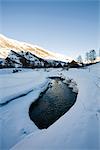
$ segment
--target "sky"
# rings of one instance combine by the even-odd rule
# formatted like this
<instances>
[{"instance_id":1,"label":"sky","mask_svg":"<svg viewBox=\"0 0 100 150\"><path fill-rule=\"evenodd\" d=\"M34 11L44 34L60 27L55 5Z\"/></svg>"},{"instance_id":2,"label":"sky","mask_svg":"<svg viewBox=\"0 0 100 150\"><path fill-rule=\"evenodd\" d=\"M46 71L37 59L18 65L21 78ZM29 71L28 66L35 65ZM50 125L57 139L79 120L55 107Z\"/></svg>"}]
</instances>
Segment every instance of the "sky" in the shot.
<instances>
[{"instance_id":1,"label":"sky","mask_svg":"<svg viewBox=\"0 0 100 150\"><path fill-rule=\"evenodd\" d=\"M100 32L99 28L100 22L100 1L98 0L0 0L0 33L6 36L20 41L24 41L33 44L38 45L48 50L59 53L64 54L71 57L75 57L78 55L83 54L88 51L92 49L98 50L100 47L100 42L99 44L100 36Z\"/></svg>"}]
</instances>

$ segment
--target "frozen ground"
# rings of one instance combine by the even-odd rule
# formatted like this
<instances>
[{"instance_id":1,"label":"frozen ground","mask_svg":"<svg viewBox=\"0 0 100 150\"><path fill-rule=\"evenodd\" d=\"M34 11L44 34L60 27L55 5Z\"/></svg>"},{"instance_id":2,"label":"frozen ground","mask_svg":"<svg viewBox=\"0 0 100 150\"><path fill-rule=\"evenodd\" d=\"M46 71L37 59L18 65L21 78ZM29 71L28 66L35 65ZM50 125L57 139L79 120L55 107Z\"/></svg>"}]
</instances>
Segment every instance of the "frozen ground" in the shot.
<instances>
[{"instance_id":1,"label":"frozen ground","mask_svg":"<svg viewBox=\"0 0 100 150\"><path fill-rule=\"evenodd\" d=\"M95 150L100 149L100 63L89 67L85 69L71 69L68 71L60 69L46 69L50 71L45 71L44 69L36 70L25 70L21 72L13 74L9 70L6 74L4 70L0 70L0 105L1 103L0 110L0 141L1 141L0 145L0 149L7 150L11 148L14 150L55 150L57 149L62 150L70 149L77 150L88 150L90 149ZM53 75L60 75L74 79L77 82L79 91L76 103L68 112L46 130L39 130L33 123L30 119L28 115L28 110L31 103L38 98L39 94L43 90L47 87L49 81L46 77ZM7 100L10 102L6 104ZM27 93L24 97L23 95Z\"/></svg>"}]
</instances>

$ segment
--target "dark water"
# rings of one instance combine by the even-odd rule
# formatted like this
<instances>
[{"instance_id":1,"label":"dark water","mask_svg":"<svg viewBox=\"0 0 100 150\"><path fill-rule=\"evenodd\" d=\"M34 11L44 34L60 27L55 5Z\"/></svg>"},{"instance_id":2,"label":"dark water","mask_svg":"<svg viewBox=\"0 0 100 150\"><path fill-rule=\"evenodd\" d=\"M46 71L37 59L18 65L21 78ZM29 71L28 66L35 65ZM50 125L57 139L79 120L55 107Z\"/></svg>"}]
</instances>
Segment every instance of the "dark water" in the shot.
<instances>
[{"instance_id":1,"label":"dark water","mask_svg":"<svg viewBox=\"0 0 100 150\"><path fill-rule=\"evenodd\" d=\"M32 103L29 109L29 115L31 119L36 125L39 129L42 129L47 128L57 120L63 115L72 107L76 100L77 96L77 94L73 92L72 93L72 89L68 88L68 86L64 83L63 82L60 78L53 78L51 81L50 87L45 92L39 99Z\"/></svg>"}]
</instances>

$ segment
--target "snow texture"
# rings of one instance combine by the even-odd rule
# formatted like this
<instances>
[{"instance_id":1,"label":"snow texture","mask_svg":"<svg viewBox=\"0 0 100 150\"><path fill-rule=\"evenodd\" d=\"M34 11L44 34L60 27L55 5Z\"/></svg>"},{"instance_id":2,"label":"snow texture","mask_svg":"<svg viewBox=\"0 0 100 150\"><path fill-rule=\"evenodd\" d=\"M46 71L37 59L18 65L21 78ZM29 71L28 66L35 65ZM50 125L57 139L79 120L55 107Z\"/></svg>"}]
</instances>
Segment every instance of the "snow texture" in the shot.
<instances>
[{"instance_id":1,"label":"snow texture","mask_svg":"<svg viewBox=\"0 0 100 150\"><path fill-rule=\"evenodd\" d=\"M33 70L29 69L28 71L24 71L13 74L9 71L4 74L3 68L0 73L0 82L2 86L0 86L1 103L4 103L9 100L13 98L14 99L7 104L0 107L0 131L1 143L0 148L3 150L7 150L11 148L13 150L52 150L58 149L67 150L65 149L72 150L100 150L100 63L90 66L85 69L69 69L69 71L60 69L43 69ZM29 105L38 98L41 91L45 90L48 85L49 81L47 77L52 76L56 76L56 75L64 77L66 81L64 82L68 82L68 78L72 79L69 85L71 87L78 85L78 96L75 105L64 115L52 125L47 129L41 130L40 131L30 119L28 115ZM22 93L26 94L26 91L29 91L32 90L29 94L15 99L14 98ZM3 74L2 72L3 69Z\"/></svg>"}]
</instances>

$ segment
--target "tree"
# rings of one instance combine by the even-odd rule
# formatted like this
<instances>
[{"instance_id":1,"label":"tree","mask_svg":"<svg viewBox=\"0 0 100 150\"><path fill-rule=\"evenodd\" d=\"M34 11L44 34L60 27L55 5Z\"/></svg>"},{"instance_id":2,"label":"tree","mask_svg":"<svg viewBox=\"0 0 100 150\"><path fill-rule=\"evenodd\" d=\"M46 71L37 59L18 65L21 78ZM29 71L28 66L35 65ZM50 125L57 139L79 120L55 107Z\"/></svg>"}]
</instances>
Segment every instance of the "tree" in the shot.
<instances>
[{"instance_id":1,"label":"tree","mask_svg":"<svg viewBox=\"0 0 100 150\"><path fill-rule=\"evenodd\" d=\"M81 55L79 55L77 59L77 60L79 63L83 63L83 61Z\"/></svg>"},{"instance_id":2,"label":"tree","mask_svg":"<svg viewBox=\"0 0 100 150\"><path fill-rule=\"evenodd\" d=\"M86 62L90 63L88 62L94 62L95 59L96 61L96 54L95 50L91 50L91 51L86 53Z\"/></svg>"},{"instance_id":3,"label":"tree","mask_svg":"<svg viewBox=\"0 0 100 150\"><path fill-rule=\"evenodd\" d=\"M95 62L93 61L96 60L96 54L95 50L91 50L89 54L89 59L91 62Z\"/></svg>"},{"instance_id":4,"label":"tree","mask_svg":"<svg viewBox=\"0 0 100 150\"><path fill-rule=\"evenodd\" d=\"M87 51L86 56L85 60L86 58L86 62L89 62L89 53Z\"/></svg>"}]
</instances>

